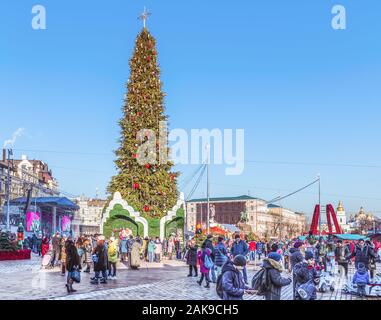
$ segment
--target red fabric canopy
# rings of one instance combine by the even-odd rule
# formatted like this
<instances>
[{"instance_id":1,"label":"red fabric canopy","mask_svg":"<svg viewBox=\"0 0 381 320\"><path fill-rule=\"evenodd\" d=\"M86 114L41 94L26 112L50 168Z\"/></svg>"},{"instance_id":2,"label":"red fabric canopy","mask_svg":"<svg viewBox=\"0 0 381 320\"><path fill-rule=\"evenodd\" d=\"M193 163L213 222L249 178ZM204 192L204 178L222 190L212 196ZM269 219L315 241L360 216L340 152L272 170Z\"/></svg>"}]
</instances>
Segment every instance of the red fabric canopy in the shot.
<instances>
[{"instance_id":1,"label":"red fabric canopy","mask_svg":"<svg viewBox=\"0 0 381 320\"><path fill-rule=\"evenodd\" d=\"M225 235L228 233L225 230L219 227L211 227L210 229L210 233L212 234L221 235Z\"/></svg>"}]
</instances>

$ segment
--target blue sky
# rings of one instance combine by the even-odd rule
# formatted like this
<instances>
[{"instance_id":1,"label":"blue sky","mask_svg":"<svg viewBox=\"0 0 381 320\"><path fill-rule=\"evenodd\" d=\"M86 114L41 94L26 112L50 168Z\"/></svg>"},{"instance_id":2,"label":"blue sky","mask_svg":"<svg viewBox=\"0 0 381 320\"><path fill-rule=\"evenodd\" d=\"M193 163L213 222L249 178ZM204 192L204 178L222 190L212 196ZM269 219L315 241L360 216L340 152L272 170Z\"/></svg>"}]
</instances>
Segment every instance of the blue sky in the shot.
<instances>
[{"instance_id":1,"label":"blue sky","mask_svg":"<svg viewBox=\"0 0 381 320\"><path fill-rule=\"evenodd\" d=\"M381 153L380 146L381 89L381 2L377 0L352 1L300 0L175 1L131 0L91 1L38 1L47 9L47 30L37 31L31 28L31 8L37 2L4 0L0 12L0 141L7 140L18 127L25 128L25 133L14 145L16 156L26 153L31 158L39 158L49 163L63 191L94 196L97 186L102 196L114 169L112 150L116 149L124 88L129 75L128 63L136 36L143 25L137 18L145 5L153 13L147 25L156 38L171 128L234 128L245 128L245 158L261 162L247 163L241 176L224 176L224 167L212 166L212 196L249 194L268 199L288 193L314 180L319 172L322 176L322 202L335 204L342 199L347 210L354 213L362 206L381 215ZM317 188L313 187L284 201L282 205L310 214L317 200ZM347 11L347 29L339 31L331 29L331 8L338 3L344 5ZM195 170L195 166L179 166L185 179ZM194 196L201 196L206 192L204 182Z\"/></svg>"}]
</instances>

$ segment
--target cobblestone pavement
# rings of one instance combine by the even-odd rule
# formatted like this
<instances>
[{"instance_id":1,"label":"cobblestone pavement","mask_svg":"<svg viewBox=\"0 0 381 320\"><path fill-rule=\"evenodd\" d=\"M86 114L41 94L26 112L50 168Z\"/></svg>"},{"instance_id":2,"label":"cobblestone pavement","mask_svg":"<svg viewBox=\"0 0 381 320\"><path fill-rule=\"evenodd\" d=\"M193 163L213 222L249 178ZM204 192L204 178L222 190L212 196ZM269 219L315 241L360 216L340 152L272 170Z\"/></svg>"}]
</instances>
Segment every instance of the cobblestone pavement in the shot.
<instances>
[{"instance_id":1,"label":"cobblestone pavement","mask_svg":"<svg viewBox=\"0 0 381 320\"><path fill-rule=\"evenodd\" d=\"M125 265L119 263L118 280L109 280L108 285L90 285L90 278L93 274L82 273L82 283L73 285L78 292L68 296L65 287L66 277L61 276L59 269L47 270L41 269L40 264L41 259L34 257L29 261L22 261L0 262L0 300L52 299L57 300L218 300L215 290L215 284L209 289L198 286L196 278L187 278L188 269L183 262L175 261L166 261L161 264L144 264L141 269L136 271L127 269ZM344 294L341 289L347 280L338 278L335 292L319 293L318 300L358 300L359 298L355 296ZM282 289L282 300L292 300L292 285ZM250 265L248 273L249 279L259 267ZM261 300L264 298L257 296L245 296L245 300ZM354 271L352 266L350 273Z\"/></svg>"}]
</instances>

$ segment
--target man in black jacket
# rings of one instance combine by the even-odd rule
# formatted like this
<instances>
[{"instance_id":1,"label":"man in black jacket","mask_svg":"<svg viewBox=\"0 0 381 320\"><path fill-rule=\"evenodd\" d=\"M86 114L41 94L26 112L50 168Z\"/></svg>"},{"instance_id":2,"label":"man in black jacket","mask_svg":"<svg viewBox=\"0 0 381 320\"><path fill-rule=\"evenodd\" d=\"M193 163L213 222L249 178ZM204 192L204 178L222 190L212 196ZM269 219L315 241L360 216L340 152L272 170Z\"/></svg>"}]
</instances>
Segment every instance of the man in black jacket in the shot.
<instances>
[{"instance_id":1,"label":"man in black jacket","mask_svg":"<svg viewBox=\"0 0 381 320\"><path fill-rule=\"evenodd\" d=\"M263 264L263 268L267 269L268 279L269 283L268 284L268 290L265 295L265 300L281 300L281 291L282 287L286 286L291 284L292 280L289 278L285 278L281 276L283 269L280 263L279 263L281 259L281 255L275 252L271 252L268 256L268 258L264 259Z\"/></svg>"},{"instance_id":2,"label":"man in black jacket","mask_svg":"<svg viewBox=\"0 0 381 320\"><path fill-rule=\"evenodd\" d=\"M344 245L342 240L337 241L337 245L335 251L335 257L338 264L340 266L345 269L345 276L348 277L348 260L345 258L348 257L350 254L350 250L347 245Z\"/></svg>"},{"instance_id":3,"label":"man in black jacket","mask_svg":"<svg viewBox=\"0 0 381 320\"><path fill-rule=\"evenodd\" d=\"M356 246L355 249L352 254L351 254L347 257L347 261L355 257L355 266L357 270L360 262L364 264L366 269L369 270L369 265L370 259L371 257L376 258L376 254L374 252L373 248L365 244L365 240L361 239Z\"/></svg>"},{"instance_id":4,"label":"man in black jacket","mask_svg":"<svg viewBox=\"0 0 381 320\"><path fill-rule=\"evenodd\" d=\"M303 244L304 243L300 241L296 241L293 248L290 249L290 255L291 253L290 260L291 269L293 280L293 299L295 300L296 277L296 276L294 272L293 271L296 264L303 262L304 258L304 257L300 250L302 248Z\"/></svg>"}]
</instances>

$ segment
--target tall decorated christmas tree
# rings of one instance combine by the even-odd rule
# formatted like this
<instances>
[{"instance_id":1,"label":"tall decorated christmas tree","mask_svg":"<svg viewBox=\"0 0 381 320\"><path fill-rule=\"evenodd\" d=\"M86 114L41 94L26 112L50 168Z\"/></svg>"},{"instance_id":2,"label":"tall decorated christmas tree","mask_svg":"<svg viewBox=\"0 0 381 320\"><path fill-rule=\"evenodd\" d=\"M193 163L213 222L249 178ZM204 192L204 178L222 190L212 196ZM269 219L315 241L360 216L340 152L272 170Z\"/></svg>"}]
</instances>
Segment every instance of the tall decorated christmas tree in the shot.
<instances>
[{"instance_id":1,"label":"tall decorated christmas tree","mask_svg":"<svg viewBox=\"0 0 381 320\"><path fill-rule=\"evenodd\" d=\"M166 126L162 126L167 120L164 105L164 95L160 78L160 72L155 38L151 35L145 25L148 14L146 10L141 17L144 21L144 28L137 37L134 52L130 62L130 77L127 84L127 92L123 109L123 117L119 122L121 129L120 146L116 153L115 163L118 169L118 174L113 177L108 189L110 193L119 191L124 199L136 210L140 212L149 221L161 219L176 203L178 198L177 183L178 173L171 171L174 164L167 159L168 147Z\"/></svg>"}]
</instances>

